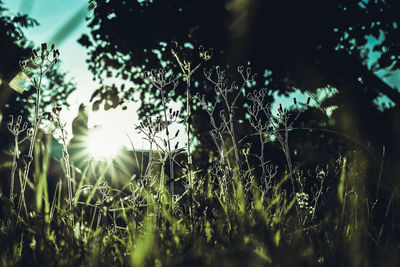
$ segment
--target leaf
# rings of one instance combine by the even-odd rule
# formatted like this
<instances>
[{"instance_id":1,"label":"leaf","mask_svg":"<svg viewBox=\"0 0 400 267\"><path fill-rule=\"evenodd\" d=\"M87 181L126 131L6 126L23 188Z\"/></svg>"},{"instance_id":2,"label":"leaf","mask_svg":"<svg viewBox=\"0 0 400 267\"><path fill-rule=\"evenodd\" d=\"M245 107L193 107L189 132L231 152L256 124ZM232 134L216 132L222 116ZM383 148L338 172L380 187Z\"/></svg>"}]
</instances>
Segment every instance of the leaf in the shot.
<instances>
[{"instance_id":1,"label":"leaf","mask_svg":"<svg viewBox=\"0 0 400 267\"><path fill-rule=\"evenodd\" d=\"M345 175L346 177L345 169L346 163L346 159L344 156L342 170L340 178L340 181L338 187L338 197L341 203L343 203L344 199L345 189Z\"/></svg>"},{"instance_id":2,"label":"leaf","mask_svg":"<svg viewBox=\"0 0 400 267\"><path fill-rule=\"evenodd\" d=\"M101 103L102 101L103 100L99 100L95 101L92 105L92 111L98 111Z\"/></svg>"},{"instance_id":3,"label":"leaf","mask_svg":"<svg viewBox=\"0 0 400 267\"><path fill-rule=\"evenodd\" d=\"M88 36L89 35L83 34L82 35L82 36L77 40L79 44L80 44L86 48L89 48L90 46L94 46L93 45Z\"/></svg>"},{"instance_id":4,"label":"leaf","mask_svg":"<svg viewBox=\"0 0 400 267\"><path fill-rule=\"evenodd\" d=\"M107 101L105 101L104 106L104 110L107 111L113 107L112 104L111 104Z\"/></svg>"},{"instance_id":5,"label":"leaf","mask_svg":"<svg viewBox=\"0 0 400 267\"><path fill-rule=\"evenodd\" d=\"M115 107L119 104L120 100L118 95L117 94L113 94L109 97L111 98L112 106Z\"/></svg>"},{"instance_id":6,"label":"leaf","mask_svg":"<svg viewBox=\"0 0 400 267\"><path fill-rule=\"evenodd\" d=\"M100 88L96 90L95 90L92 95L89 101L91 102L94 98L100 94L101 90L101 88Z\"/></svg>"},{"instance_id":7,"label":"leaf","mask_svg":"<svg viewBox=\"0 0 400 267\"><path fill-rule=\"evenodd\" d=\"M279 229L275 234L274 237L274 241L277 247L278 245L279 247L280 237L281 239L280 231Z\"/></svg>"}]
</instances>

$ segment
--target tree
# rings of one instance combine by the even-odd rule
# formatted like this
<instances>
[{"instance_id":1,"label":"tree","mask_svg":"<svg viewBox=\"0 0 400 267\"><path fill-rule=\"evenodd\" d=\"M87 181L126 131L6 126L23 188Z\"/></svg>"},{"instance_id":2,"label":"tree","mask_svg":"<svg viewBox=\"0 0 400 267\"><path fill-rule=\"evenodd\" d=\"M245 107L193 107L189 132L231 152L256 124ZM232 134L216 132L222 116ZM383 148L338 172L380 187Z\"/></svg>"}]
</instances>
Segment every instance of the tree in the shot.
<instances>
[{"instance_id":1,"label":"tree","mask_svg":"<svg viewBox=\"0 0 400 267\"><path fill-rule=\"evenodd\" d=\"M399 68L400 41L398 30L400 20L396 12L400 7L398 1L305 1L210 1L120 1L116 0L104 1L90 0L93 15L89 20L91 36L83 35L79 42L89 49L89 69L101 83L108 77L119 77L134 84L130 87L103 87L92 94L97 106L106 99L113 99L111 107L136 99L135 93L139 93L142 101L149 95L151 104L157 103L157 96L143 81L143 73L153 68L166 67L179 74L179 65L169 50L174 48L184 58L197 64L195 56L200 45L214 50L212 63L226 68L251 61L251 66L261 74L267 69L273 72L268 86L284 95L296 88L312 93L328 85L337 88L339 92L335 97L321 104L340 106L333 115L337 131L355 138L364 144L372 143L371 149L377 152L384 145L390 148L392 156L396 158L400 151L391 144L399 130L394 125L380 124L384 128L377 132L376 123L382 115L372 100L381 95L387 96L397 106L389 110L391 119L397 117L400 100L400 92L382 81L375 73L379 70L391 71ZM373 49L380 51L380 59L368 68L368 45L366 37L371 35L378 39L384 37L382 42ZM195 112L193 120L194 130L200 139L205 137L206 128L201 128L200 112ZM199 83L196 90L208 95L211 90L203 82L201 71L192 78ZM157 107L142 102L140 117L145 117L158 112ZM178 87L176 91L178 101L184 102L184 87ZM382 140L382 132L393 132L393 138Z\"/></svg>"},{"instance_id":2,"label":"tree","mask_svg":"<svg viewBox=\"0 0 400 267\"><path fill-rule=\"evenodd\" d=\"M25 121L32 119L32 115L34 103L35 93L33 86L29 86L24 92L20 93L11 88L9 83L20 72L19 61L29 57L34 45L28 41L23 32L23 28L34 27L39 23L27 15L18 14L14 16L10 15L1 0L0 1L0 55L1 59L0 66L0 80L1 78L0 91L1 96L0 105L0 115L2 116L0 132L2 137L0 141L0 148L6 148L13 136L7 131L7 124L10 115L22 115ZM59 105L68 106L67 99L70 94L76 89L75 84L66 79L66 73L62 72L57 66L46 73L46 80L44 83L42 94L41 111L50 110L52 106Z\"/></svg>"},{"instance_id":3,"label":"tree","mask_svg":"<svg viewBox=\"0 0 400 267\"><path fill-rule=\"evenodd\" d=\"M2 58L0 66L0 86L1 90L0 113L3 118L8 114L2 114L5 105L15 94L13 89L8 84L19 71L18 61L24 57L28 57L30 52L29 44L23 33L22 29L24 28L32 27L38 24L37 21L25 15L18 14L14 16L9 15L2 1L0 1L0 57Z\"/></svg>"}]
</instances>

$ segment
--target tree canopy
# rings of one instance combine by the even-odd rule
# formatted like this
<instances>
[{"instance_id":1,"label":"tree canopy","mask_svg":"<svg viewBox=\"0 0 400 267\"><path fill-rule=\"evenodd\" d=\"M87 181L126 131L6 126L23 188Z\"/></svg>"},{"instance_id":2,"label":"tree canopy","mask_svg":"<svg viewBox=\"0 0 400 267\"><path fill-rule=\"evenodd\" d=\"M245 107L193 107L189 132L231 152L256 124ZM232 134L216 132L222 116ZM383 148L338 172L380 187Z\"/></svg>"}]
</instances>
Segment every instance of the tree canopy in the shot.
<instances>
[{"instance_id":1,"label":"tree canopy","mask_svg":"<svg viewBox=\"0 0 400 267\"><path fill-rule=\"evenodd\" d=\"M0 84L0 115L2 116L0 133L2 137L0 141L0 147L2 148L10 143L8 139L12 138L7 129L7 125L10 115L22 115L25 121L32 119L31 116L35 102L34 99L36 92L33 86L28 86L23 93L16 92L9 84L12 79L21 71L19 62L29 57L33 47L33 43L28 40L24 34L23 29L26 28L37 26L39 22L25 14L19 14L14 15L9 12L4 5L4 3L0 0L0 63L0 78L2 82ZM56 105L68 106L67 97L76 89L75 84L66 78L66 73L61 71L59 67L55 67L46 73L46 79L43 84L41 107L42 111ZM36 70L32 69L33 73Z\"/></svg>"},{"instance_id":2,"label":"tree canopy","mask_svg":"<svg viewBox=\"0 0 400 267\"><path fill-rule=\"evenodd\" d=\"M140 94L143 101L146 95L156 104L158 94L151 91L143 80L145 70L164 67L179 74L179 65L170 52L171 48L179 51L182 58L197 64L199 50L212 48L213 58L203 66L216 65L227 68L250 64L252 68L268 81L268 88L285 95L295 88L312 93L328 85L338 90L338 94L321 103L322 107L339 106L332 116L338 129L344 134L359 138L364 143L375 142L377 150L381 145L395 142L396 133L383 140L383 132L400 133L392 121L397 119L400 100L400 92L375 75L378 70L384 70L388 73L400 67L400 46L399 17L400 3L394 0L380 1L296 1L292 0L276 1L215 1L211 0L199 1L148 1L90 0L90 6L94 15L88 18L91 34L82 36L79 42L88 49L90 70L101 83L106 83L106 78L115 77L132 82L132 86L119 86L102 87L92 95L97 107L103 101L109 101L108 107L114 107L136 99L135 93ZM386 96L396 105L382 113L373 101L381 95ZM374 37L380 41L373 49L379 53L379 58L372 64L368 57L371 48L366 37ZM200 70L193 78L199 82L196 90L203 94L210 95ZM140 114L145 117L156 112L154 106L143 102ZM183 101L184 90L178 87L176 91L177 99ZM203 124L199 121L192 124L199 133ZM197 113L197 119L203 116ZM271 71L268 77L266 70ZM258 86L263 87L262 81Z\"/></svg>"},{"instance_id":3,"label":"tree canopy","mask_svg":"<svg viewBox=\"0 0 400 267\"><path fill-rule=\"evenodd\" d=\"M89 21L89 26L92 30L90 38L84 34L80 40L81 44L90 49L89 68L100 80L116 71L116 76L139 83L138 75L141 71L163 66L162 62L166 62L170 68L177 69L177 64L172 58L167 48L172 40L190 49L201 46L215 50L213 63L221 66L243 64L250 60L253 67L257 70L271 69L278 88L283 91L294 86L307 91L322 87L328 83L337 86L339 82L348 83L352 78L347 76L365 75L371 85L379 86L379 91L386 94L393 102L398 103L400 98L398 93L373 77L373 72L382 69L394 70L399 68L399 35L398 30L399 18L396 13L399 7L398 1L331 1L324 3L317 1L300 2L296 1L200 1L92 1L93 15ZM379 59L369 70L366 66L366 37L371 35L378 39L383 35L383 40L375 49L381 53Z\"/></svg>"}]
</instances>

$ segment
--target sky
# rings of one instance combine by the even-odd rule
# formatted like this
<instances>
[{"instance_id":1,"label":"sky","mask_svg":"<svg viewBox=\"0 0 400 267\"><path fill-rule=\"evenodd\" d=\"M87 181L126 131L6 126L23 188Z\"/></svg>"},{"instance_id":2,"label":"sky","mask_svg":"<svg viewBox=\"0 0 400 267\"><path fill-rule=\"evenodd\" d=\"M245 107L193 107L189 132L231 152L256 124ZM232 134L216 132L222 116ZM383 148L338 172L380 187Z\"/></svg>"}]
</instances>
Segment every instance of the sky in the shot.
<instances>
[{"instance_id":1,"label":"sky","mask_svg":"<svg viewBox=\"0 0 400 267\"><path fill-rule=\"evenodd\" d=\"M101 85L92 80L92 74L88 71L86 62L87 56L85 50L77 41L83 33L90 33L84 17L89 14L87 8L87 0L4 0L5 7L12 13L26 13L37 20L41 25L25 31L27 38L33 41L37 47L44 42L51 42L54 38L73 16L83 12L83 16L80 17L78 25L65 39L62 43L55 43L56 47L60 50L61 70L68 72L68 77L73 79L77 86L77 90L69 97L68 101L71 106L68 110L64 109L61 114L62 119L67 123L67 129L71 134L71 123L77 113L80 102L90 106L89 100L92 92ZM147 143L142 138L133 128L139 123L136 110L138 109L140 103L131 103L128 107L128 111L123 111L119 108L105 112L106 111L92 112L89 113L89 127L101 124L105 138L112 136L114 140L118 140L125 145L130 147L130 142L126 135L129 135L136 149L148 148ZM287 98L276 96L276 103L281 103L286 106L292 104L292 99L295 95L299 102L306 102L307 96L296 93ZM400 76L398 71L396 74L386 78L386 82L391 86L400 84ZM184 130L182 125L179 138L180 144L185 144L185 139ZM379 40L373 39L368 40L370 45L376 44ZM377 54L371 53L371 60L376 60ZM378 102L385 101L385 97L376 100Z\"/></svg>"},{"instance_id":2,"label":"sky","mask_svg":"<svg viewBox=\"0 0 400 267\"><path fill-rule=\"evenodd\" d=\"M101 86L92 80L93 75L87 68L87 63L84 61L88 58L85 50L77 41L83 33L89 34L89 30L84 15L80 17L78 26L60 43L55 42L56 48L60 50L61 69L69 74L67 77L73 79L77 86L77 90L67 99L71 106L69 109L63 109L61 116L62 120L67 123L67 129L71 134L71 122L77 114L80 103L83 103L89 106L88 110L91 111L89 101L91 95L94 90ZM50 43L54 37L67 23L72 17L83 10L88 14L87 6L88 0L4 0L5 7L12 13L18 13L28 14L39 22L39 26L25 30L26 37L30 40L34 42L35 46L39 47L41 43L46 42ZM129 108L123 112L121 108L113 109L108 111L89 112L89 127L96 125L101 125L102 133L105 138L113 137L112 140L118 140L129 148L131 147L128 134L134 144L136 149L148 148L147 144L134 128L139 124L137 112L140 103L132 103L126 106ZM181 145L184 143L184 135L180 136ZM73 138L70 133L69 138Z\"/></svg>"}]
</instances>

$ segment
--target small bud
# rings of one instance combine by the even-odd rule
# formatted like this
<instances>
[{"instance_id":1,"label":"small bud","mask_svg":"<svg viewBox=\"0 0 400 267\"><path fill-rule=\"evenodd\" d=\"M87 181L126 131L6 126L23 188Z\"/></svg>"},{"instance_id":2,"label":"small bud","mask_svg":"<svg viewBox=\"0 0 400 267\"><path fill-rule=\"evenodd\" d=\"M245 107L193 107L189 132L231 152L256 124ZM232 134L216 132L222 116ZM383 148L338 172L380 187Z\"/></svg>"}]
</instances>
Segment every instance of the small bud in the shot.
<instances>
[{"instance_id":1,"label":"small bud","mask_svg":"<svg viewBox=\"0 0 400 267\"><path fill-rule=\"evenodd\" d=\"M23 130L27 129L28 125L28 123L26 122L24 122L22 127L22 131Z\"/></svg>"},{"instance_id":2,"label":"small bud","mask_svg":"<svg viewBox=\"0 0 400 267\"><path fill-rule=\"evenodd\" d=\"M47 44L46 43L42 43L41 46L42 51L47 50Z\"/></svg>"},{"instance_id":3,"label":"small bud","mask_svg":"<svg viewBox=\"0 0 400 267\"><path fill-rule=\"evenodd\" d=\"M295 106L296 104L297 106L297 102L296 98L293 98Z\"/></svg>"},{"instance_id":4,"label":"small bud","mask_svg":"<svg viewBox=\"0 0 400 267\"><path fill-rule=\"evenodd\" d=\"M306 106L308 106L310 103L311 98L309 96L307 100Z\"/></svg>"},{"instance_id":5,"label":"small bud","mask_svg":"<svg viewBox=\"0 0 400 267\"><path fill-rule=\"evenodd\" d=\"M211 57L211 53L208 51L207 50L204 54L204 58L203 56L204 60L208 61Z\"/></svg>"},{"instance_id":6,"label":"small bud","mask_svg":"<svg viewBox=\"0 0 400 267\"><path fill-rule=\"evenodd\" d=\"M22 121L22 117L20 114L17 118L17 124L20 124Z\"/></svg>"},{"instance_id":7,"label":"small bud","mask_svg":"<svg viewBox=\"0 0 400 267\"><path fill-rule=\"evenodd\" d=\"M179 134L179 131L181 130L178 129L175 135L176 138Z\"/></svg>"},{"instance_id":8,"label":"small bud","mask_svg":"<svg viewBox=\"0 0 400 267\"><path fill-rule=\"evenodd\" d=\"M54 44L51 44L51 50L54 50L55 47Z\"/></svg>"},{"instance_id":9,"label":"small bud","mask_svg":"<svg viewBox=\"0 0 400 267\"><path fill-rule=\"evenodd\" d=\"M26 66L26 62L24 61L20 61L19 64L21 69L24 69Z\"/></svg>"},{"instance_id":10,"label":"small bud","mask_svg":"<svg viewBox=\"0 0 400 267\"><path fill-rule=\"evenodd\" d=\"M179 143L180 142L177 142L174 148L175 150L178 149Z\"/></svg>"},{"instance_id":11,"label":"small bud","mask_svg":"<svg viewBox=\"0 0 400 267\"><path fill-rule=\"evenodd\" d=\"M50 120L51 118L51 114L49 112L45 112L41 115L44 117L48 117L46 118Z\"/></svg>"},{"instance_id":12,"label":"small bud","mask_svg":"<svg viewBox=\"0 0 400 267\"><path fill-rule=\"evenodd\" d=\"M251 68L249 66L248 68L247 66L246 71L247 76L250 76L251 72Z\"/></svg>"},{"instance_id":13,"label":"small bud","mask_svg":"<svg viewBox=\"0 0 400 267\"><path fill-rule=\"evenodd\" d=\"M29 128L26 133L27 136L29 137L33 135L34 129L33 128Z\"/></svg>"}]
</instances>

